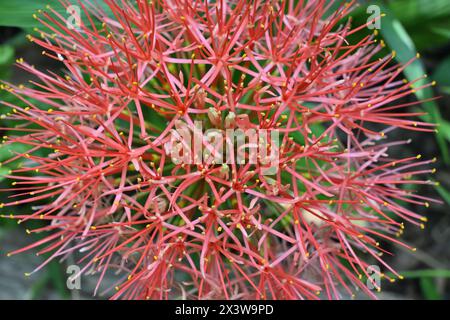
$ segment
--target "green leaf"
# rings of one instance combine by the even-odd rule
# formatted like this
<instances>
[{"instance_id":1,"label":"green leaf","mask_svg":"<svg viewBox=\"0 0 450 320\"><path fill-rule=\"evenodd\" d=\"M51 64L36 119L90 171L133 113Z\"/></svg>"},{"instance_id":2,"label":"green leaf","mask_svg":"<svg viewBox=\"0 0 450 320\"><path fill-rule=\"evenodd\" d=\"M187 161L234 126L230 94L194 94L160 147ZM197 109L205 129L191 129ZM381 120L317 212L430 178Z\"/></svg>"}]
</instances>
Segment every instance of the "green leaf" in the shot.
<instances>
[{"instance_id":1,"label":"green leaf","mask_svg":"<svg viewBox=\"0 0 450 320\"><path fill-rule=\"evenodd\" d=\"M64 276L64 272L62 266L64 266L57 261L53 261L49 263L47 270L50 280L62 299L66 299L70 297L68 290L68 289L65 284L66 284L66 280Z\"/></svg>"},{"instance_id":2,"label":"green leaf","mask_svg":"<svg viewBox=\"0 0 450 320\"><path fill-rule=\"evenodd\" d=\"M401 23L387 7L380 1L376 1L375 4L379 5L381 9L386 15L382 20L381 30L380 31L384 39L391 49L395 50L396 54L396 60L403 65L407 63L416 56L417 51L413 42ZM404 71L405 76L409 81L413 81L421 77L425 74L425 69L421 59L417 59L407 67ZM436 123L441 123L442 119L438 105L433 101L422 103L423 108L429 114L422 119ZM446 163L450 163L450 156L448 152L448 146L444 136L440 130L437 134L437 139L443 158ZM419 100L428 99L434 97L432 89L428 87L424 89L416 91L416 95ZM428 80L424 79L413 84L416 88L425 84Z\"/></svg>"},{"instance_id":3,"label":"green leaf","mask_svg":"<svg viewBox=\"0 0 450 320\"><path fill-rule=\"evenodd\" d=\"M408 25L417 25L419 21L426 21L435 20L441 18L450 17L450 7L448 4L448 0L432 0L434 1L426 0L398 0L390 2L389 6L392 11L399 19L403 24Z\"/></svg>"},{"instance_id":4,"label":"green leaf","mask_svg":"<svg viewBox=\"0 0 450 320\"><path fill-rule=\"evenodd\" d=\"M403 275L406 279L414 279L427 277L432 278L450 278L450 269L424 269L422 270L409 271L399 272L399 273Z\"/></svg>"},{"instance_id":5,"label":"green leaf","mask_svg":"<svg viewBox=\"0 0 450 320\"><path fill-rule=\"evenodd\" d=\"M29 150L31 148L30 147L23 144L17 143L10 143L12 144L2 145L0 147L0 161L4 161L9 159L13 157L18 154L22 154Z\"/></svg>"},{"instance_id":6,"label":"green leaf","mask_svg":"<svg viewBox=\"0 0 450 320\"><path fill-rule=\"evenodd\" d=\"M6 166L4 167L0 167L0 182L6 179L5 175L11 174L10 173L11 170L7 167Z\"/></svg>"},{"instance_id":7,"label":"green leaf","mask_svg":"<svg viewBox=\"0 0 450 320\"><path fill-rule=\"evenodd\" d=\"M0 26L6 26L28 28L40 26L40 23L32 16L40 9L44 9L46 5L50 5L56 10L61 13L65 13L65 10L57 0L22 0L18 1L0 1Z\"/></svg>"},{"instance_id":8,"label":"green leaf","mask_svg":"<svg viewBox=\"0 0 450 320\"><path fill-rule=\"evenodd\" d=\"M436 287L435 280L435 279L424 277L419 279L421 280L420 281L421 289L426 300L441 300L442 298L438 291Z\"/></svg>"},{"instance_id":9,"label":"green leaf","mask_svg":"<svg viewBox=\"0 0 450 320\"><path fill-rule=\"evenodd\" d=\"M11 70L10 66L14 58L15 52L14 48L12 46L8 45L0 45L0 79L4 80L10 77Z\"/></svg>"},{"instance_id":10,"label":"green leaf","mask_svg":"<svg viewBox=\"0 0 450 320\"><path fill-rule=\"evenodd\" d=\"M450 39L450 29L437 27L432 27L431 29L433 32L446 38L447 40Z\"/></svg>"},{"instance_id":11,"label":"green leaf","mask_svg":"<svg viewBox=\"0 0 450 320\"><path fill-rule=\"evenodd\" d=\"M435 186L435 188L443 199L450 205L450 192L443 187L441 186Z\"/></svg>"},{"instance_id":12,"label":"green leaf","mask_svg":"<svg viewBox=\"0 0 450 320\"><path fill-rule=\"evenodd\" d=\"M389 3L389 7L395 15L405 27L413 39L416 46L421 50L428 49L446 44L450 36L450 7L447 0L397 0Z\"/></svg>"},{"instance_id":13,"label":"green leaf","mask_svg":"<svg viewBox=\"0 0 450 320\"><path fill-rule=\"evenodd\" d=\"M443 120L440 124L439 130L445 135L446 139L450 141L450 122Z\"/></svg>"},{"instance_id":14,"label":"green leaf","mask_svg":"<svg viewBox=\"0 0 450 320\"><path fill-rule=\"evenodd\" d=\"M449 87L450 85L450 76L449 78L450 72L450 56L448 56L445 60L440 63L436 69L433 75L433 79L437 81L440 86Z\"/></svg>"},{"instance_id":15,"label":"green leaf","mask_svg":"<svg viewBox=\"0 0 450 320\"><path fill-rule=\"evenodd\" d=\"M444 94L450 95L450 86L440 86L440 88L439 88L441 92L446 93Z\"/></svg>"},{"instance_id":16,"label":"green leaf","mask_svg":"<svg viewBox=\"0 0 450 320\"><path fill-rule=\"evenodd\" d=\"M387 3L388 8L393 15L398 19L413 41L417 49L421 50L428 50L433 47L437 47L447 44L450 34L450 7L447 0L396 0L394 1L384 1L381 3ZM368 5L377 4L372 1L366 1L360 0L361 5L352 12L356 25L360 25L366 22L368 16L366 9ZM365 33L361 30L361 34Z\"/></svg>"},{"instance_id":17,"label":"green leaf","mask_svg":"<svg viewBox=\"0 0 450 320\"><path fill-rule=\"evenodd\" d=\"M401 274L407 279L419 279L420 283L421 289L426 299L442 299L442 298L435 285L434 280L438 278L450 278L450 269L425 269L421 270L398 272ZM393 273L389 272L388 274L390 277L394 277Z\"/></svg>"},{"instance_id":18,"label":"green leaf","mask_svg":"<svg viewBox=\"0 0 450 320\"><path fill-rule=\"evenodd\" d=\"M5 26L27 28L42 27L41 23L32 16L37 13L38 10L45 10L47 5L50 5L52 9L56 11L63 16L69 16L65 7L61 4L59 0L22 0L18 1L0 1L0 26ZM100 0L93 2L107 10L105 3ZM90 8L91 1L83 0L81 2L86 4L86 7ZM83 18L83 10L81 9L82 20ZM109 13L109 10L105 11ZM74 2L75 6L76 2Z\"/></svg>"},{"instance_id":19,"label":"green leaf","mask_svg":"<svg viewBox=\"0 0 450 320\"><path fill-rule=\"evenodd\" d=\"M5 65L11 63L13 59L14 55L14 49L12 46L6 45L0 45L0 65Z\"/></svg>"}]
</instances>

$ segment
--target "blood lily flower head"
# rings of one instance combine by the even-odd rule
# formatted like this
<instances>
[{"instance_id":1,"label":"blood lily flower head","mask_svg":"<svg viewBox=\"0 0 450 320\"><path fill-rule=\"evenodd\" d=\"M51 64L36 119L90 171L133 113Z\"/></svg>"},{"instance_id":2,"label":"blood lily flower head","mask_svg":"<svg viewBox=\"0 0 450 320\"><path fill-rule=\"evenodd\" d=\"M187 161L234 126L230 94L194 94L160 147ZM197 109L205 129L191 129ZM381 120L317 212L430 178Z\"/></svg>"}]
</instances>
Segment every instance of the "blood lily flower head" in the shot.
<instances>
[{"instance_id":1,"label":"blood lily flower head","mask_svg":"<svg viewBox=\"0 0 450 320\"><path fill-rule=\"evenodd\" d=\"M358 289L375 298L371 287L379 290L379 284L366 281L373 261L381 267L378 275L392 281L400 275L380 257L387 251L381 243L391 242L415 250L397 239L406 223L422 226L426 218L407 209L405 203L428 205L431 200L401 186L408 184L431 184L414 176L433 171L423 166L433 162L414 155L400 159L391 158L388 150L409 141L393 141L394 130L434 131L434 126L417 120L418 113L408 112L408 107L417 103L402 99L412 94L415 83L405 83L400 77L405 67L394 64L394 55L374 59L383 50L372 35L352 44L348 38L365 27L341 23L353 7L353 1L328 13L334 1L314 0L309 1L105 0L106 8L63 0L64 6L79 5L83 23L73 29L68 18L50 7L35 16L43 24L39 37L29 36L29 40L43 48L43 54L64 64L65 75L41 71L21 59L17 64L38 79L28 86L2 85L23 102L19 105L6 104L13 110L5 116L17 134L4 143L26 144L28 151L15 154L7 163L23 158L23 165L8 175L13 181L11 201L0 205L6 211L17 205L36 204L25 214L12 216L22 223L35 219L47 222L42 228L27 231L46 235L38 241L9 255L29 250L50 256L36 271L52 260L75 256L83 274L97 272L100 283L108 270L118 271L119 278L111 297L125 299L170 299L180 297L190 299L334 299L352 296ZM262 129L279 134L279 144L267 144L278 156L275 173L267 175L261 162L219 163L215 161L175 162L170 153L171 133L183 122L188 132L199 120L205 129ZM201 138L204 157L209 142Z\"/></svg>"}]
</instances>

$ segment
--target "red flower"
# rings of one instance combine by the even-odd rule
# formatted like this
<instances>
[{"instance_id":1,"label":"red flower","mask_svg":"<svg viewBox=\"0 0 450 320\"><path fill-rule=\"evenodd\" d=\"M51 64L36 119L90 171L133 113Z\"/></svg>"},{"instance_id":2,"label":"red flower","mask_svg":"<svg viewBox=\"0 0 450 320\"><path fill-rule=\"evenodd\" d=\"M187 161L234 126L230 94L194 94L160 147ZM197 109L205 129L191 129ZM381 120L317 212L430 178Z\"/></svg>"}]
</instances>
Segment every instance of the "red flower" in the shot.
<instances>
[{"instance_id":1,"label":"red flower","mask_svg":"<svg viewBox=\"0 0 450 320\"><path fill-rule=\"evenodd\" d=\"M340 20L350 12L352 5L342 6L328 17L326 1L189 1L105 0L112 14L107 15L101 8L81 6L85 22L77 30L68 26L66 19L50 7L37 17L50 31L41 31L41 39L29 36L30 40L44 48L43 54L61 61L67 70L66 76L42 72L20 60L19 65L40 79L31 87L5 87L23 101L6 118L17 123L17 135L8 140L30 146L29 152L10 159L25 158L25 166L9 175L14 180L13 199L1 207L38 202L33 212L15 217L21 222L33 219L49 220L48 226L28 232L49 232L47 237L10 255L39 247L38 254L50 253L50 260L80 252L83 274L92 269L100 274L100 282L108 269L118 269L120 278L113 298L142 299L196 298L255 299L296 299L339 298L352 295L357 288L374 297L365 280L371 256L382 268L401 276L379 257L386 252L378 241L390 241L409 247L396 239L404 227L402 220L419 226L427 219L407 209L399 203L428 204L431 200L401 188L403 184L430 184L410 176L433 171L419 168L435 160L417 161L420 156L394 160L388 154L389 148L408 142L387 139L395 128L434 131L433 125L416 121L406 107L417 103L400 102L413 91L409 84L398 79L404 68L393 64L393 56L372 60L381 49L372 36L350 45L346 38L365 27L340 26ZM182 121L189 129L199 120L205 129L253 129L279 133L280 145L269 145L279 156L275 175L267 176L261 162L220 164L212 160L178 164L171 158L170 133ZM202 141L204 149L211 145L211 141Z\"/></svg>"}]
</instances>

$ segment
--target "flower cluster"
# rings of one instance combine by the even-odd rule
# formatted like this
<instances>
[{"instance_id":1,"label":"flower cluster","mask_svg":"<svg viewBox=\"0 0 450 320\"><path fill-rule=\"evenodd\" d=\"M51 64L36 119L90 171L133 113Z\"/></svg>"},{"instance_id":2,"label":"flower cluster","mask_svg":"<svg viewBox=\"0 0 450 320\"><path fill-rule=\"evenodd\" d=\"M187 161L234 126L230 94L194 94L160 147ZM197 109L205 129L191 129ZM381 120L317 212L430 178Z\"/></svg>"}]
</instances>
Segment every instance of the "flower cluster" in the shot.
<instances>
[{"instance_id":1,"label":"flower cluster","mask_svg":"<svg viewBox=\"0 0 450 320\"><path fill-rule=\"evenodd\" d=\"M49 7L35 16L44 26L39 37L29 36L29 40L43 48L42 54L61 62L67 72L63 75L41 71L20 59L17 64L38 78L28 86L2 85L22 102L6 115L16 133L5 142L28 145L27 153L16 153L7 163L22 158L24 165L11 173L13 197L2 209L34 203L28 214L11 216L21 222L35 219L48 222L44 227L26 231L47 234L38 241L9 255L32 249L50 256L35 272L51 260L75 256L83 274L98 273L99 285L108 269L119 272L112 298L131 299L309 299L350 297L360 290L371 296L368 266L374 262L395 276L378 275L392 281L401 276L380 257L388 252L381 243L393 242L412 249L397 239L406 223L422 226L426 218L407 209L406 203L428 206L431 200L402 187L406 184L430 184L413 176L433 171L422 166L435 161L413 156L400 159L389 157L388 149L410 141L393 141L395 128L433 132L434 126L412 118L421 114L408 112L407 107L418 103L403 99L412 94L414 84L400 79L404 67L393 63L394 54L375 59L382 49L374 36L367 36L353 44L347 39L365 26L351 27L351 19L344 19L352 9L353 2L329 11L335 1L205 0L104 0L108 8L79 3L83 23L75 28L67 23L69 18ZM275 175L266 175L260 163L217 163L210 161L177 164L170 156L170 133L181 120L189 126L200 120L206 128L253 128L279 132L280 144L268 146L276 149L279 156Z\"/></svg>"}]
</instances>

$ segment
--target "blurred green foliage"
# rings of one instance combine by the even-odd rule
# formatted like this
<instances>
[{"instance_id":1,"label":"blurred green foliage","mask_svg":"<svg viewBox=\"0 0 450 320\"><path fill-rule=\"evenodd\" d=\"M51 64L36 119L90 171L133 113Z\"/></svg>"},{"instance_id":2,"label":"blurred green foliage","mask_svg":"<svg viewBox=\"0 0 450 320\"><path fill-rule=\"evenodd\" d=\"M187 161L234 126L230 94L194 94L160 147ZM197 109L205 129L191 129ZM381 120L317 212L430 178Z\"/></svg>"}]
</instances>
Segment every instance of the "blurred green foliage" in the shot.
<instances>
[{"instance_id":1,"label":"blurred green foliage","mask_svg":"<svg viewBox=\"0 0 450 320\"><path fill-rule=\"evenodd\" d=\"M386 14L382 19L378 39L384 39L387 45L386 50L395 51L397 62L406 63L416 56L418 51L426 54L438 49L447 47L447 56L431 69L432 74L415 85L419 86L429 81L438 81L434 91L431 87L416 92L417 98L423 100L429 99L437 95L450 95L450 55L448 51L450 40L450 0L398 0L390 1L373 0L369 1L360 1L360 7L351 15L355 25L365 24L370 15L366 10L369 5L378 5L382 13ZM2 40L0 47L0 80L5 81L11 80L16 49L25 46L25 33L33 33L33 28L39 26L39 22L32 15L48 5L63 15L66 11L57 0L21 0L19 1L0 1L0 27L19 27L22 31L17 36ZM450 164L450 156L448 146L450 139L450 121L444 118L435 99L422 103L421 109L428 113L423 118L439 125L436 137L440 150L441 158L446 164ZM417 278L424 298L431 299L441 299L442 297L436 286L435 278L450 278L450 270L420 270L403 272L404 276L412 279ZM39 298L43 288L50 283L60 292L61 297L67 297L67 291L64 286L64 280L61 276L61 267L56 264L51 264L43 276L32 289L32 298ZM406 78L411 81L422 76L426 73L426 62L421 58L408 66L404 73ZM0 146L0 162L4 161L16 153L22 153L26 151L22 145ZM0 166L0 188L6 188L11 182L3 177L20 164L16 162L7 166ZM22 104L19 100L3 90L0 94L0 101L7 101L13 104ZM442 186L436 186L437 191L450 206L450 192ZM7 123L0 118L0 136L8 136ZM8 220L1 220L0 226L9 227L18 225ZM6 202L9 192L0 192L0 202ZM9 108L0 103L0 114L8 113ZM359 36L362 37L373 33L373 30L364 29ZM342 1L333 1L335 5L339 5ZM31 208L21 208L25 211Z\"/></svg>"}]
</instances>

